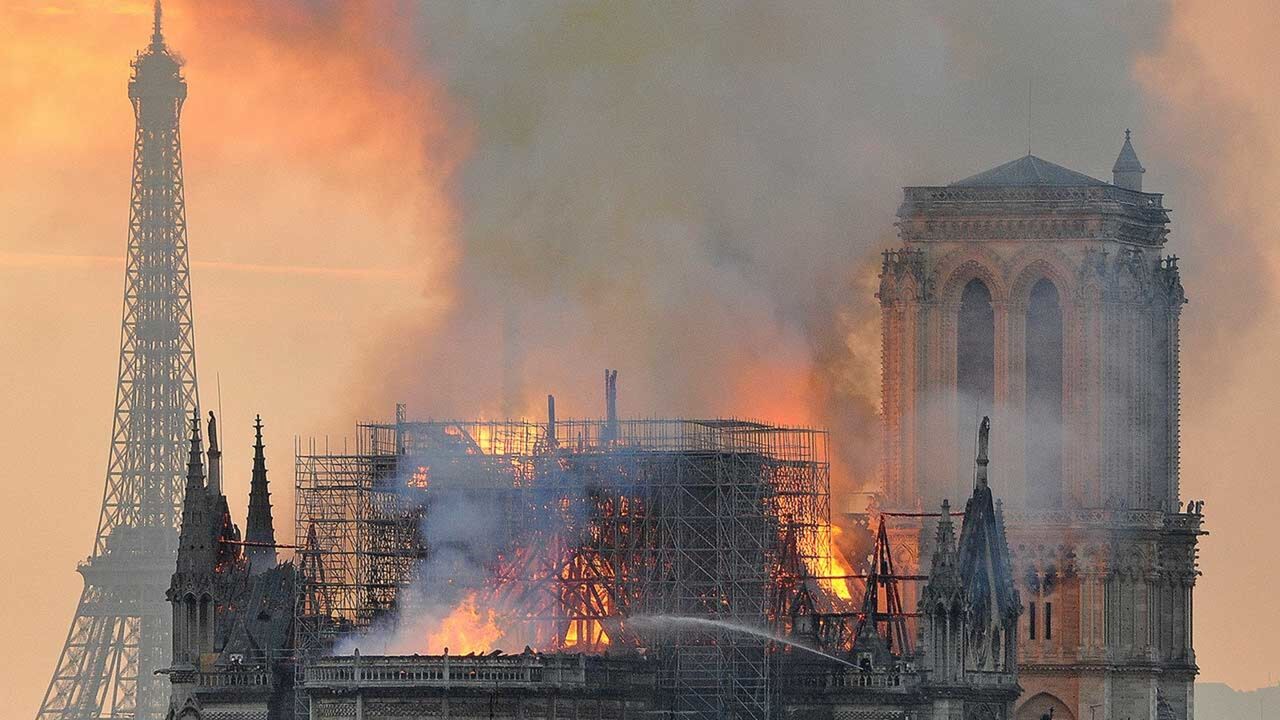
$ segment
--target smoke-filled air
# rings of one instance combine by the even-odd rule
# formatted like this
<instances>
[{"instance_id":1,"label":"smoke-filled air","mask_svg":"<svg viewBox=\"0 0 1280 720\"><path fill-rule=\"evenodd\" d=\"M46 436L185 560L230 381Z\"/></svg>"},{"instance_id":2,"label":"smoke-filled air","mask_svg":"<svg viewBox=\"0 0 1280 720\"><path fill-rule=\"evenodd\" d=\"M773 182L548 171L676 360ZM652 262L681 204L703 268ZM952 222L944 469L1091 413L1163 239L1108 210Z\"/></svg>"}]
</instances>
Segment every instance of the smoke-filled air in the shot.
<instances>
[{"instance_id":1,"label":"smoke-filled air","mask_svg":"<svg viewBox=\"0 0 1280 720\"><path fill-rule=\"evenodd\" d=\"M1144 190L1163 193L1190 302L1182 315L1182 498L1208 500L1200 565L1213 580L1196 586L1196 657L1203 679L1251 689L1270 682L1280 625L1252 621L1270 615L1280 575L1268 452L1280 390L1270 370L1280 346L1275 300L1280 270L1274 235L1280 224L1280 100L1273 91L1280 21L1268 3L856 2L271 2L166 0L165 35L182 54L190 87L182 127L202 406L219 411L233 515L248 492L252 416L263 414L278 536L293 542L294 440L337 451L357 420L388 419L402 402L414 418L545 419L548 393L565 419L605 416L603 369L618 368L618 410L623 417L735 417L830 430L831 504L837 517L879 486L882 317L876 296L882 251L899 246L895 224L904 185L943 185L1030 153L1106 180L1128 127L1146 168ZM13 0L0 9L0 179L0 344L5 364L0 376L0 505L10 510L0 529L0 575L18 579L0 590L0 616L15 618L0 668L11 703L25 714L38 704L82 582L74 573L97 521L111 416L134 118L124 91L130 60L148 37L151 0ZM424 581L405 592L413 623L381 626L334 649L367 653L519 651L525 643L465 581L475 553L495 552L485 507L465 506L422 532L438 553L422 576L453 582L447 593ZM845 601L857 600L842 579L825 588ZM840 557L815 573L850 574Z\"/></svg>"}]
</instances>

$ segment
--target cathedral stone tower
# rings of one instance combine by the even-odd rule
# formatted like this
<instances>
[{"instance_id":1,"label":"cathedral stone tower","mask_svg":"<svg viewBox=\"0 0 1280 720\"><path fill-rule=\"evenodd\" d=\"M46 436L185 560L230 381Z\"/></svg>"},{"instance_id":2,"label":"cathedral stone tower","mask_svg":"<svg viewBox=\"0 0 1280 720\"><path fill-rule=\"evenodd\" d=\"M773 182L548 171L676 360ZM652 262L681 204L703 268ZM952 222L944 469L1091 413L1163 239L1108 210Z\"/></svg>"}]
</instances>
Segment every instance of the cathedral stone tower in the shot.
<instances>
[{"instance_id":1,"label":"cathedral stone tower","mask_svg":"<svg viewBox=\"0 0 1280 720\"><path fill-rule=\"evenodd\" d=\"M1179 316L1185 300L1175 257L1162 256L1169 218L1160 194L1141 192L1142 167L1127 134L1110 184L1029 155L950 185L906 188L898 224L902 247L885 253L879 295L883 316L883 509L910 514L971 493L974 430L988 414L997 428L992 481L1002 488L1016 580L1026 608L1018 620L1020 682L1025 690L1016 718L1039 718L1053 708L1055 718L1190 718L1195 667L1190 610L1201 521L1198 502L1183 510L1179 494ZM928 560L935 540L919 520L901 516L893 537L899 555L910 564Z\"/></svg>"}]
</instances>

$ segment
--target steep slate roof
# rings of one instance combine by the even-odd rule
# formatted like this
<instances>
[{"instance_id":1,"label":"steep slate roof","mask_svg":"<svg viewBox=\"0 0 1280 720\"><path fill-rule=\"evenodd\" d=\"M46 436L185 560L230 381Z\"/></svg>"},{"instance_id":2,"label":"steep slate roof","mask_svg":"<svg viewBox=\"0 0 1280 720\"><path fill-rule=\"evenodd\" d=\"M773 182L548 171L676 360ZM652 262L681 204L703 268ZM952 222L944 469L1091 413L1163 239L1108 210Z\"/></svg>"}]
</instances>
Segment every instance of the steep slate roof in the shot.
<instances>
[{"instance_id":1,"label":"steep slate roof","mask_svg":"<svg viewBox=\"0 0 1280 720\"><path fill-rule=\"evenodd\" d=\"M1038 185L1061 186L1106 185L1107 183L1029 154L1023 157L950 184L954 186L968 187L981 186L1031 186Z\"/></svg>"},{"instance_id":2,"label":"steep slate roof","mask_svg":"<svg viewBox=\"0 0 1280 720\"><path fill-rule=\"evenodd\" d=\"M251 579L248 592L248 602L241 605L233 620L234 624L220 659L221 664L228 664L232 655L239 654L249 658L261 657L260 653L281 651L292 648L292 637L294 602L294 587L297 582L294 567L290 562L260 572Z\"/></svg>"}]
</instances>

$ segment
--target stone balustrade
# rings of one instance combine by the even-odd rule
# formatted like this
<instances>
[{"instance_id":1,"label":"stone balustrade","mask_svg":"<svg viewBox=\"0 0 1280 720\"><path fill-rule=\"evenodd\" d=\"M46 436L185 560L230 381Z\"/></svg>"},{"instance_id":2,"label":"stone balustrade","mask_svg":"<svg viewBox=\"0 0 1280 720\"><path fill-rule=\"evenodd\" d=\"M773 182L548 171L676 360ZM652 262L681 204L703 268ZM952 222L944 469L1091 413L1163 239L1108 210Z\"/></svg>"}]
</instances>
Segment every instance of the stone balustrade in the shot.
<instances>
[{"instance_id":1,"label":"stone balustrade","mask_svg":"<svg viewBox=\"0 0 1280 720\"><path fill-rule=\"evenodd\" d=\"M370 657L350 656L321 658L306 664L301 682L304 687L353 688L393 687L406 685L448 687L463 685L518 687L552 686L557 687L582 687L586 685L586 662L582 655L552 655L524 654L489 656L388 656Z\"/></svg>"}]
</instances>

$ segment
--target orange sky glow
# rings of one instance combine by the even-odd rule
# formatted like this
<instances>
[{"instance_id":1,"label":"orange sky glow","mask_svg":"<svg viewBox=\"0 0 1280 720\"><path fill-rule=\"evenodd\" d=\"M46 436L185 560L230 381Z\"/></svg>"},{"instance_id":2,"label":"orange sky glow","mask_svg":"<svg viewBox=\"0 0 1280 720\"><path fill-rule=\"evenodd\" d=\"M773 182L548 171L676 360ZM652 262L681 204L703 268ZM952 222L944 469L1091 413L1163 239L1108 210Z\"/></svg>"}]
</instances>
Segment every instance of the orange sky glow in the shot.
<instances>
[{"instance_id":1,"label":"orange sky glow","mask_svg":"<svg viewBox=\"0 0 1280 720\"><path fill-rule=\"evenodd\" d=\"M465 108L422 63L405 60L413 38L383 2L326 3L304 12L291 3L167 1L165 36L185 59L190 90L182 126L200 382L204 407L221 409L227 494L240 515L247 494L255 412L263 415L279 535L291 539L294 437L340 444L356 420L390 416L389 392L357 392L384 365L402 370L414 352L401 335L442 325L458 301L461 213L454 181L478 143ZM0 458L0 505L7 513L0 527L0 610L9 651L0 655L0 687L16 717L32 716L45 689L82 585L74 565L89 552L101 495L114 394L133 119L126 95L129 59L148 41L151 4L148 0L13 0L0 6L0 179ZM1196 647L1203 678L1249 688L1267 683L1276 665L1280 628L1270 611L1280 590L1280 499L1269 479L1280 388L1272 370L1280 345L1274 308L1242 335L1229 334L1234 318L1215 299L1231 282L1210 268L1232 237L1187 237L1179 224L1214 225L1173 208L1175 251L1208 268L1188 278L1189 312L1212 328L1184 346L1183 499L1205 498L1209 536L1201 547L1204 575L1196 595ZM1256 21L1268 5L1226 13L1207 1L1178 3L1161 44L1143 51L1127 71L1153 114L1142 160L1200 177L1216 223L1280 228L1280 96L1270 90L1280 69L1272 44L1278 28ZM812 396L815 381L877 387L874 373L814 378L812 350L786 329L757 330L759 352L735 355L726 385L733 400L714 410L796 424L822 420ZM878 328L852 319L846 340L832 352L878 357ZM848 268L858 303L873 306L873 268ZM1280 286L1280 253L1268 250L1259 266L1269 288ZM523 394L519 412L541 414L545 395L537 385ZM553 359L531 355L526 370L536 378ZM495 418L501 407L489 397L473 413ZM863 218L888 236L893 217ZM566 329L565 345L591 331ZM843 490L861 484L844 476L833 483Z\"/></svg>"}]
</instances>

